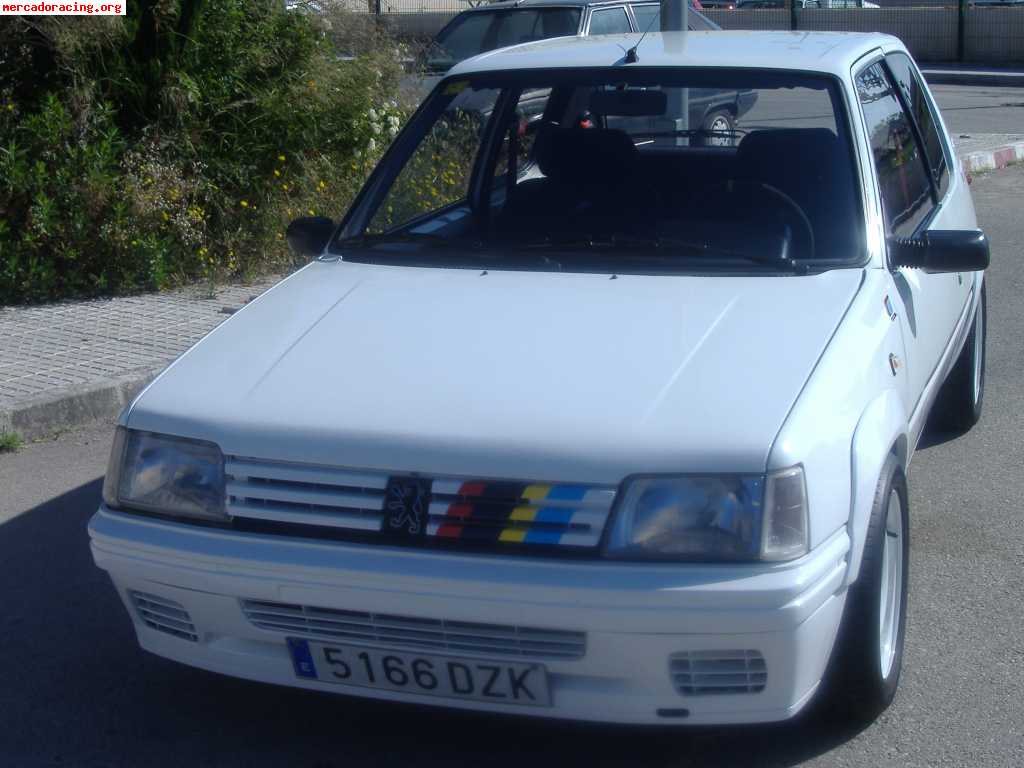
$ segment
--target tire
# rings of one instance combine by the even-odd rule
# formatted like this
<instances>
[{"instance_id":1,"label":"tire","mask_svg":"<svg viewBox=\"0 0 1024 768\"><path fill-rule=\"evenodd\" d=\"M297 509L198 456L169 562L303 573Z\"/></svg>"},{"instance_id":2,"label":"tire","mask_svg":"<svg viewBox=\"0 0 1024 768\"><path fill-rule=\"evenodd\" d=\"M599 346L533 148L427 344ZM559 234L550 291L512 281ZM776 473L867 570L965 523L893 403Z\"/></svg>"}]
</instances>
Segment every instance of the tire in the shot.
<instances>
[{"instance_id":1,"label":"tire","mask_svg":"<svg viewBox=\"0 0 1024 768\"><path fill-rule=\"evenodd\" d=\"M906 620L909 562L909 510L906 478L895 455L890 456L883 468L874 501L858 578L850 588L839 632L827 672L822 706L860 723L870 723L888 707L896 694L902 667Z\"/></svg>"},{"instance_id":2,"label":"tire","mask_svg":"<svg viewBox=\"0 0 1024 768\"><path fill-rule=\"evenodd\" d=\"M701 126L704 131L734 131L736 127L736 120L732 113L725 109L719 109L711 112L706 116ZM701 142L702 146L709 146L728 147L735 146L735 137L704 135Z\"/></svg>"},{"instance_id":3,"label":"tire","mask_svg":"<svg viewBox=\"0 0 1024 768\"><path fill-rule=\"evenodd\" d=\"M987 296L985 284L983 283L978 307L970 332L958 359L943 385L933 409L933 423L941 429L962 433L969 431L980 419L983 407L985 379L985 345L987 330Z\"/></svg>"}]
</instances>

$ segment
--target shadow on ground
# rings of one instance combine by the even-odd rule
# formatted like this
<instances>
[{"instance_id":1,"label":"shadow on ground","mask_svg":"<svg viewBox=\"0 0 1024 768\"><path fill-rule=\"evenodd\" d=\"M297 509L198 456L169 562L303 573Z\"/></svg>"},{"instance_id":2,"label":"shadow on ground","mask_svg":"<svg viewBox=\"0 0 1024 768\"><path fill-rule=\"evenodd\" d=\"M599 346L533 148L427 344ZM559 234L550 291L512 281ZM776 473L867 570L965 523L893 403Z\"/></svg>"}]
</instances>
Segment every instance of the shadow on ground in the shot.
<instances>
[{"instance_id":1,"label":"shadow on ground","mask_svg":"<svg viewBox=\"0 0 1024 768\"><path fill-rule=\"evenodd\" d=\"M854 736L856 731L817 712L789 724L731 729L646 729L569 725L396 706L279 688L225 678L168 662L139 650L128 619L105 574L92 565L85 526L100 497L98 479L0 525L0 713L0 764L7 766L65 765L82 766L294 766L328 768L335 766L560 766L791 766L825 752Z\"/></svg>"}]
</instances>

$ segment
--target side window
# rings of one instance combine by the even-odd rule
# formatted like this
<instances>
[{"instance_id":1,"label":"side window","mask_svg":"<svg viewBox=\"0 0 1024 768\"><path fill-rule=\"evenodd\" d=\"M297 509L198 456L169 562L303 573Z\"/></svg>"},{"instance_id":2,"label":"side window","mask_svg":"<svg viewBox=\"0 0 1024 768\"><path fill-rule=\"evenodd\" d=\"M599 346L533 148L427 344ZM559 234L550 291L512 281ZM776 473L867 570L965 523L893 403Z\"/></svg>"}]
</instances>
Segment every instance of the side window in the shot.
<instances>
[{"instance_id":1,"label":"side window","mask_svg":"<svg viewBox=\"0 0 1024 768\"><path fill-rule=\"evenodd\" d=\"M866 124L879 183L887 230L891 235L910 236L933 208L931 188L923 156L916 141L910 121L899 100L882 64L878 62L857 75L857 89Z\"/></svg>"},{"instance_id":2,"label":"side window","mask_svg":"<svg viewBox=\"0 0 1024 768\"><path fill-rule=\"evenodd\" d=\"M534 160L534 147L539 129L551 95L551 88L545 89L527 89L520 94L509 126L505 129L494 172L495 178L505 177L506 187L513 186L532 172Z\"/></svg>"},{"instance_id":3,"label":"side window","mask_svg":"<svg viewBox=\"0 0 1024 768\"><path fill-rule=\"evenodd\" d=\"M497 90L474 90L459 82L452 82L445 92L455 94L432 128L405 163L367 227L367 234L378 234L392 230L425 215L466 199L474 162L479 151L486 123L494 109L498 95Z\"/></svg>"},{"instance_id":4,"label":"side window","mask_svg":"<svg viewBox=\"0 0 1024 768\"><path fill-rule=\"evenodd\" d=\"M501 23L497 28L493 47L498 48L505 47L531 41L539 37L534 29L538 26L539 14L535 11L520 10L506 13L500 15Z\"/></svg>"},{"instance_id":5,"label":"side window","mask_svg":"<svg viewBox=\"0 0 1024 768\"><path fill-rule=\"evenodd\" d=\"M656 33L660 28L658 19L660 16L660 6L656 4L646 4L644 5L633 5L632 8L637 25L638 31L642 33L648 30Z\"/></svg>"},{"instance_id":6,"label":"side window","mask_svg":"<svg viewBox=\"0 0 1024 768\"><path fill-rule=\"evenodd\" d=\"M887 62L894 79L903 94L905 103L915 119L920 132L931 173L941 198L948 187L949 176L946 158L939 132L938 124L929 102L924 88L908 56L901 53L887 55Z\"/></svg>"},{"instance_id":7,"label":"side window","mask_svg":"<svg viewBox=\"0 0 1024 768\"><path fill-rule=\"evenodd\" d=\"M598 10L592 12L589 33L591 35L632 33L630 23L625 8L620 6L615 8Z\"/></svg>"}]
</instances>

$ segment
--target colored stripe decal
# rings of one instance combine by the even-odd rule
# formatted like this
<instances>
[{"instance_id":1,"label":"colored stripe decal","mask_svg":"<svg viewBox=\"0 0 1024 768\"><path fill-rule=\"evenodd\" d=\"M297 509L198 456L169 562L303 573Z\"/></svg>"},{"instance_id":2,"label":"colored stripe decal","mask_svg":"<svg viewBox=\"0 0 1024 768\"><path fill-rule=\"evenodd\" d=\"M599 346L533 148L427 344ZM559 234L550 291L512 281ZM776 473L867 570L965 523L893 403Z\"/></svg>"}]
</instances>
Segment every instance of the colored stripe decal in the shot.
<instances>
[{"instance_id":1,"label":"colored stripe decal","mask_svg":"<svg viewBox=\"0 0 1024 768\"><path fill-rule=\"evenodd\" d=\"M585 486L576 486L567 485L563 486L555 486L546 497L548 500L569 501L582 501L584 497L589 489Z\"/></svg>"},{"instance_id":2,"label":"colored stripe decal","mask_svg":"<svg viewBox=\"0 0 1024 768\"><path fill-rule=\"evenodd\" d=\"M523 490L521 498L527 499L533 501L545 499L553 488L549 485L529 485Z\"/></svg>"},{"instance_id":3,"label":"colored stripe decal","mask_svg":"<svg viewBox=\"0 0 1024 768\"><path fill-rule=\"evenodd\" d=\"M573 517L574 509L544 507L538 511L533 521L542 523L568 525Z\"/></svg>"},{"instance_id":4,"label":"colored stripe decal","mask_svg":"<svg viewBox=\"0 0 1024 768\"><path fill-rule=\"evenodd\" d=\"M521 543L527 535L528 531L522 528L506 528L501 534L498 541L510 543Z\"/></svg>"},{"instance_id":5,"label":"colored stripe decal","mask_svg":"<svg viewBox=\"0 0 1024 768\"><path fill-rule=\"evenodd\" d=\"M524 540L527 544L558 544L563 532L542 529L528 531Z\"/></svg>"},{"instance_id":6,"label":"colored stripe decal","mask_svg":"<svg viewBox=\"0 0 1024 768\"><path fill-rule=\"evenodd\" d=\"M542 511L537 509L538 508L521 506L514 508L508 518L509 520L519 522L530 522L534 521L538 513Z\"/></svg>"}]
</instances>

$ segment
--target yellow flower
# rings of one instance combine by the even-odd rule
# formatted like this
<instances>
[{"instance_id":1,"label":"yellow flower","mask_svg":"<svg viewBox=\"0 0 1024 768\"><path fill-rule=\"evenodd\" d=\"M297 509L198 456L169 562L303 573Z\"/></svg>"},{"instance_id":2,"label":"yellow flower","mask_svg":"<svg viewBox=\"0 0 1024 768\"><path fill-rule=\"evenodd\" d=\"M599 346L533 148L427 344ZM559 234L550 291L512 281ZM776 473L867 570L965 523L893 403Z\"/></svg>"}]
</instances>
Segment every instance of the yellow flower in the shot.
<instances>
[{"instance_id":1,"label":"yellow flower","mask_svg":"<svg viewBox=\"0 0 1024 768\"><path fill-rule=\"evenodd\" d=\"M326 183L322 180L320 180L319 183L319 187L320 189L324 189L326 187Z\"/></svg>"},{"instance_id":2,"label":"yellow flower","mask_svg":"<svg viewBox=\"0 0 1024 768\"><path fill-rule=\"evenodd\" d=\"M278 156L278 160L281 162L285 162L286 158L285 155L282 154Z\"/></svg>"},{"instance_id":3,"label":"yellow flower","mask_svg":"<svg viewBox=\"0 0 1024 768\"><path fill-rule=\"evenodd\" d=\"M279 170L275 169L274 172L275 177L280 177L281 174Z\"/></svg>"},{"instance_id":4,"label":"yellow flower","mask_svg":"<svg viewBox=\"0 0 1024 768\"><path fill-rule=\"evenodd\" d=\"M6 107L8 111L12 111L14 110L14 106L13 103L8 103Z\"/></svg>"},{"instance_id":5,"label":"yellow flower","mask_svg":"<svg viewBox=\"0 0 1024 768\"><path fill-rule=\"evenodd\" d=\"M310 216L314 216L316 215L314 211L315 210L310 209L309 211L308 209L308 215Z\"/></svg>"},{"instance_id":6,"label":"yellow flower","mask_svg":"<svg viewBox=\"0 0 1024 768\"><path fill-rule=\"evenodd\" d=\"M240 203L241 207L246 208L250 205L249 204L246 200L241 200Z\"/></svg>"},{"instance_id":7,"label":"yellow flower","mask_svg":"<svg viewBox=\"0 0 1024 768\"><path fill-rule=\"evenodd\" d=\"M163 216L164 221L168 221L170 218L169 214L167 212L163 212L162 216Z\"/></svg>"},{"instance_id":8,"label":"yellow flower","mask_svg":"<svg viewBox=\"0 0 1024 768\"><path fill-rule=\"evenodd\" d=\"M287 184L282 184L281 187L283 191L288 191L289 187Z\"/></svg>"}]
</instances>

